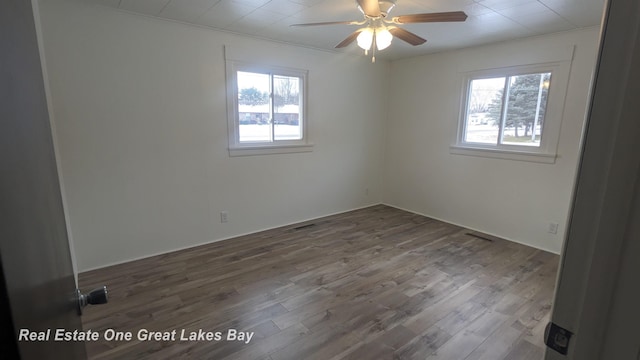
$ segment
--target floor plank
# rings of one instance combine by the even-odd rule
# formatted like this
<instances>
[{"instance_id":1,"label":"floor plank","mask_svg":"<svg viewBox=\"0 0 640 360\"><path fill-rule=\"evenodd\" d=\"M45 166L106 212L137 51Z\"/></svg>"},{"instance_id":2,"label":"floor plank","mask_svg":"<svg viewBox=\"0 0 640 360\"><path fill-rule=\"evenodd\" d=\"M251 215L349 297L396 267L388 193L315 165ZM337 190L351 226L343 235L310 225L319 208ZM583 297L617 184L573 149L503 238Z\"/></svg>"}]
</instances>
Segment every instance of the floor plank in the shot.
<instances>
[{"instance_id":1,"label":"floor plank","mask_svg":"<svg viewBox=\"0 0 640 360\"><path fill-rule=\"evenodd\" d=\"M543 354L542 331L549 317L558 263L556 255L386 206L372 207L131 262L79 274L82 289L104 284L109 286L110 301L107 305L88 308L83 317L84 327L103 334L109 329L133 334L133 340L87 342L87 351L92 359L348 359L541 359ZM142 341L135 337L141 329L152 331L220 332L222 340L175 341ZM226 340L230 329L253 333L251 342Z\"/></svg>"}]
</instances>

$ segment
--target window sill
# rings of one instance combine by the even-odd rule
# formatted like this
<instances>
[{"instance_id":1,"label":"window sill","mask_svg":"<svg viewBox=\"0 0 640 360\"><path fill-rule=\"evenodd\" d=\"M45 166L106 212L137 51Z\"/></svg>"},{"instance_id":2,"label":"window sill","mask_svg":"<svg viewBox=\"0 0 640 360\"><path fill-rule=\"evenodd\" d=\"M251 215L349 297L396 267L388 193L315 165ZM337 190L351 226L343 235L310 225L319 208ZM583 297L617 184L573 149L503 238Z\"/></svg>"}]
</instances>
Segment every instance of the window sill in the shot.
<instances>
[{"instance_id":1,"label":"window sill","mask_svg":"<svg viewBox=\"0 0 640 360\"><path fill-rule=\"evenodd\" d=\"M534 162L539 163L554 164L558 155L554 154L530 152L488 148L460 145L450 145L450 154L473 156L512 160Z\"/></svg>"},{"instance_id":2,"label":"window sill","mask_svg":"<svg viewBox=\"0 0 640 360\"><path fill-rule=\"evenodd\" d=\"M230 157L259 155L278 154L292 153L311 152L313 149L313 144L301 144L297 145L267 145L263 146L259 145L247 146L229 147L229 153Z\"/></svg>"}]
</instances>

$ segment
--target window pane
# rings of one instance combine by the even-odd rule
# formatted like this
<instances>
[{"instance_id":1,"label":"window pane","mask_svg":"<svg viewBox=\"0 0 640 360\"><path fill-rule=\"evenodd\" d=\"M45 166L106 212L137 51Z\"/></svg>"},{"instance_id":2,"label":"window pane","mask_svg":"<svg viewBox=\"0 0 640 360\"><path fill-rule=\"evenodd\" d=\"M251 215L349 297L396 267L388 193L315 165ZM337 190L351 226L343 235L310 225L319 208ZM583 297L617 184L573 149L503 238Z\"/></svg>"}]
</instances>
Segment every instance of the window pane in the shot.
<instances>
[{"instance_id":1,"label":"window pane","mask_svg":"<svg viewBox=\"0 0 640 360\"><path fill-rule=\"evenodd\" d=\"M541 137L548 94L549 84L551 73L541 73L539 74L531 74L512 76L509 79L508 99L506 105L507 108L503 133L502 143L512 145L540 146Z\"/></svg>"},{"instance_id":2,"label":"window pane","mask_svg":"<svg viewBox=\"0 0 640 360\"><path fill-rule=\"evenodd\" d=\"M272 128L270 124L269 75L265 74L238 71L237 74L239 125L239 142L258 142L271 141L272 137L271 134Z\"/></svg>"},{"instance_id":3,"label":"window pane","mask_svg":"<svg viewBox=\"0 0 640 360\"><path fill-rule=\"evenodd\" d=\"M497 144L498 140L503 90L505 81L503 76L498 78L477 79L471 80L467 110L464 138L464 142L493 144Z\"/></svg>"},{"instance_id":4,"label":"window pane","mask_svg":"<svg viewBox=\"0 0 640 360\"><path fill-rule=\"evenodd\" d=\"M299 90L301 86L301 79L297 77L274 75L273 78L274 100L274 140L298 140L302 139L301 113L300 114L301 95Z\"/></svg>"}]
</instances>

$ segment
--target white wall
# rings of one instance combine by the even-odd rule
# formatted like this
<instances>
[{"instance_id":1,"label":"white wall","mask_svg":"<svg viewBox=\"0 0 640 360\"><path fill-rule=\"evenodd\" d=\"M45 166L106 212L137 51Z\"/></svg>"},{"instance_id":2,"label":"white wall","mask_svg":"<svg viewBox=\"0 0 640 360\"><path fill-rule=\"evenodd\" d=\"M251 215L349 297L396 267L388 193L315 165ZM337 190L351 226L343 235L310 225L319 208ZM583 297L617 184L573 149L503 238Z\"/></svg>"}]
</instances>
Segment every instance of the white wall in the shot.
<instances>
[{"instance_id":1,"label":"white wall","mask_svg":"<svg viewBox=\"0 0 640 360\"><path fill-rule=\"evenodd\" d=\"M374 204L381 202L386 100L385 82L388 78L388 64L380 60L374 66L362 58L267 42L173 22L143 17L94 6L48 0L40 2L40 11L61 163L68 203L70 222L80 271L103 266ZM253 49L258 61L309 70L309 111L311 138L315 145L313 152L303 153L229 158L228 151L223 48L224 44ZM229 222L221 225L218 213L223 210L229 211Z\"/></svg>"},{"instance_id":2,"label":"white wall","mask_svg":"<svg viewBox=\"0 0 640 360\"><path fill-rule=\"evenodd\" d=\"M598 28L587 29L495 44L397 61L392 63L386 153L384 200L387 204L540 248L559 253L566 225L579 153L581 132L584 121L590 83L595 64L598 41ZM501 66L520 65L535 58L545 61L553 60L557 53L575 44L575 54L571 70L558 148L558 158L554 164L544 164L450 154L449 147L454 141L458 121L461 86L461 72ZM560 223L557 236L547 233L549 222Z\"/></svg>"}]
</instances>

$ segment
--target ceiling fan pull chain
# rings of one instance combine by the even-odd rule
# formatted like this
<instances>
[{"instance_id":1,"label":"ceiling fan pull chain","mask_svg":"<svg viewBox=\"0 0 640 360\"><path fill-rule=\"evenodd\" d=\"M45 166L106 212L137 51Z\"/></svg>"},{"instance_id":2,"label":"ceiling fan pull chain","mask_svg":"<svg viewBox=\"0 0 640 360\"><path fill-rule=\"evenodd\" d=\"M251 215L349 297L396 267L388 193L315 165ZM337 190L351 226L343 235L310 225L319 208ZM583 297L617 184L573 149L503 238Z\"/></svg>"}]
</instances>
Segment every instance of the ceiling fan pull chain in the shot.
<instances>
[{"instance_id":1,"label":"ceiling fan pull chain","mask_svg":"<svg viewBox=\"0 0 640 360\"><path fill-rule=\"evenodd\" d=\"M375 53L377 46L377 42L376 44L377 38L375 29L373 34L372 51L372 63L375 63Z\"/></svg>"}]
</instances>

